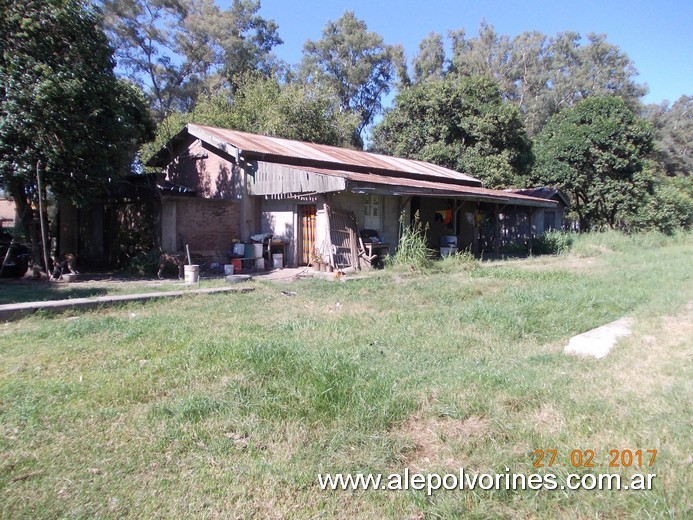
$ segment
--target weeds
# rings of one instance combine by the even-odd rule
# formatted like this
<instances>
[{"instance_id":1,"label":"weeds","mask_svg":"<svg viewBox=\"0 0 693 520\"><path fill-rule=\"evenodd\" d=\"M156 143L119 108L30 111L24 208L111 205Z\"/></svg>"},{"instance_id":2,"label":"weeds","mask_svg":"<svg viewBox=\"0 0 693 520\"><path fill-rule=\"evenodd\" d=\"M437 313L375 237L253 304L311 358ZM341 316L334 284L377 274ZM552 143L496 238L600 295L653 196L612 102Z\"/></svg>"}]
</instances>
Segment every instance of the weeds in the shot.
<instances>
[{"instance_id":1,"label":"weeds","mask_svg":"<svg viewBox=\"0 0 693 520\"><path fill-rule=\"evenodd\" d=\"M407 226L404 211L400 216L400 239L398 245L397 252L388 258L386 264L390 267L406 267L410 269L419 270L430 268L435 252L427 246L426 234L428 230L428 224L424 227L420 219L418 210L414 216L412 223Z\"/></svg>"},{"instance_id":2,"label":"weeds","mask_svg":"<svg viewBox=\"0 0 693 520\"><path fill-rule=\"evenodd\" d=\"M532 254L561 254L566 253L570 250L575 239L576 232L554 230L549 230L538 237L533 241L532 250Z\"/></svg>"}]
</instances>

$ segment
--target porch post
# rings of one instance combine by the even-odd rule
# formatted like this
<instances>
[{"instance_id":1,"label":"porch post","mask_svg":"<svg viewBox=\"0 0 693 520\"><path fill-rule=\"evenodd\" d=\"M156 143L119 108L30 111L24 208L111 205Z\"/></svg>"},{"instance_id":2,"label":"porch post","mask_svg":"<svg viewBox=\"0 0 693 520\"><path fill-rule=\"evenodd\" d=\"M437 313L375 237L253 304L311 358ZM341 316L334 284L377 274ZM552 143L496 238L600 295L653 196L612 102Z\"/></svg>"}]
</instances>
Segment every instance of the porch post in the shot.
<instances>
[{"instance_id":1,"label":"porch post","mask_svg":"<svg viewBox=\"0 0 693 520\"><path fill-rule=\"evenodd\" d=\"M497 203L495 206L495 222L494 245L494 254L498 255L499 253L500 235L499 237L500 232L499 217L499 206Z\"/></svg>"},{"instance_id":2,"label":"porch post","mask_svg":"<svg viewBox=\"0 0 693 520\"><path fill-rule=\"evenodd\" d=\"M532 217L534 213L535 209L530 207L527 212L528 218L528 236L529 234L528 243L528 256L532 256L533 243L532 222Z\"/></svg>"}]
</instances>

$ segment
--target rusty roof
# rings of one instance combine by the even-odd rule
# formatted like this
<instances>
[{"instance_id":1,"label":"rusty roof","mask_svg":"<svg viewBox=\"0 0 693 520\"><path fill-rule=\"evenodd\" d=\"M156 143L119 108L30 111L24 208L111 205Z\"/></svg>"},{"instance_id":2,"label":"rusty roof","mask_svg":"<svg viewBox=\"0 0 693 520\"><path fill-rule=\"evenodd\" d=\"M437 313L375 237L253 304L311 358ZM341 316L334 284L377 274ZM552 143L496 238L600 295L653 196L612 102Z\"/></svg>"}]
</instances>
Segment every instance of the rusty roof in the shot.
<instances>
[{"instance_id":1,"label":"rusty roof","mask_svg":"<svg viewBox=\"0 0 693 520\"><path fill-rule=\"evenodd\" d=\"M300 170L319 174L336 176L344 178L352 182L351 188L358 188L358 186L371 185L384 187L389 192L400 195L424 195L454 198L484 202L551 208L556 207L556 202L543 198L519 194L509 190L496 190L473 186L465 186L448 183L388 176L372 173L364 173L341 170L328 170L311 167L300 167Z\"/></svg>"},{"instance_id":2,"label":"rusty roof","mask_svg":"<svg viewBox=\"0 0 693 520\"><path fill-rule=\"evenodd\" d=\"M377 172L394 176L405 176L417 178L426 178L460 184L475 186L481 186L480 180L465 174L427 162L389 156L357 150L267 136L189 123L176 138L180 139L181 134L187 133L222 148L227 144L236 149L242 157L248 159L258 159L270 162L288 163L297 166L318 166L324 168L366 172ZM162 150L147 162L149 166L165 166L166 151Z\"/></svg>"}]
</instances>

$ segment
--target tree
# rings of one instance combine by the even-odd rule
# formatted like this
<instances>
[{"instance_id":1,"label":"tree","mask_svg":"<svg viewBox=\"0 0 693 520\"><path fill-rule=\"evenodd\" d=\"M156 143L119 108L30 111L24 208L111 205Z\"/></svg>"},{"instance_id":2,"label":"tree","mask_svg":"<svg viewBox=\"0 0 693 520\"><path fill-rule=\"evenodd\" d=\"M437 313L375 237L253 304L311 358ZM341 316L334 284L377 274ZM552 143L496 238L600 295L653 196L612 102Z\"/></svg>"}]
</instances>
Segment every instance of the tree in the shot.
<instances>
[{"instance_id":1,"label":"tree","mask_svg":"<svg viewBox=\"0 0 693 520\"><path fill-rule=\"evenodd\" d=\"M240 78L234 96L222 92L200 99L193 111L174 113L160 124L156 141L144 149L143 156L148 157L163 147L170 138L189 122L322 144L338 146L348 146L358 123L356 115L339 111L339 99L334 93L323 87L298 83L282 84L277 79L249 73Z\"/></svg>"},{"instance_id":2,"label":"tree","mask_svg":"<svg viewBox=\"0 0 693 520\"><path fill-rule=\"evenodd\" d=\"M442 36L438 33L431 33L419 43L419 51L413 62L414 76L414 81L419 82L429 78L440 79L443 77L446 58Z\"/></svg>"},{"instance_id":3,"label":"tree","mask_svg":"<svg viewBox=\"0 0 693 520\"><path fill-rule=\"evenodd\" d=\"M607 42L604 34L588 34L585 40L577 32L566 32L550 37L538 32L525 32L513 38L497 33L492 26L482 20L477 37L467 37L464 30L450 31L448 35L452 45L452 55L447 72L470 76L486 76L498 83L504 98L512 102L521 110L526 130L530 136L536 135L551 116L587 97L593 96L616 95L622 97L633 111L638 108L639 100L646 92L647 88L634 82L637 71L629 57L617 47ZM431 48L430 35L421 44L424 49ZM422 77L415 76L416 81Z\"/></svg>"},{"instance_id":4,"label":"tree","mask_svg":"<svg viewBox=\"0 0 693 520\"><path fill-rule=\"evenodd\" d=\"M279 66L271 50L281 42L275 21L265 19L257 14L260 7L260 0L235 0L228 9L222 10L211 0L102 0L106 14L106 31L117 50L118 61L127 76L143 88L159 122L171 112L192 109L199 95L224 87L234 87L234 79L244 71L257 70L269 76Z\"/></svg>"},{"instance_id":5,"label":"tree","mask_svg":"<svg viewBox=\"0 0 693 520\"><path fill-rule=\"evenodd\" d=\"M428 161L480 178L489 187L507 187L513 185L517 177L525 175L531 166L532 156L529 142L525 134L517 108L503 101L497 84L487 78L449 75L440 80L430 79L401 91L394 100L394 107L385 114L382 122L373 131L373 150L383 153Z\"/></svg>"},{"instance_id":6,"label":"tree","mask_svg":"<svg viewBox=\"0 0 693 520\"><path fill-rule=\"evenodd\" d=\"M552 117L535 141L536 165L533 175L535 183L558 187L570 197L573 217L577 219L581 230L618 227L638 213L639 209L653 190L654 178L644 167L647 156L653 148L653 130L649 124L632 112L621 98L613 96L588 98Z\"/></svg>"},{"instance_id":7,"label":"tree","mask_svg":"<svg viewBox=\"0 0 693 520\"><path fill-rule=\"evenodd\" d=\"M134 156L142 142L152 137L154 128L140 90L115 76L111 49L101 28L101 19L95 10L79 0L0 0L0 186L11 194L25 230L31 236L36 258L38 247L37 232L34 222L34 204L38 197L38 174L43 182L44 189L79 203L101 189L113 178L129 171Z\"/></svg>"},{"instance_id":8,"label":"tree","mask_svg":"<svg viewBox=\"0 0 693 520\"><path fill-rule=\"evenodd\" d=\"M363 133L382 109L382 97L390 92L395 80L397 68L397 57L403 56L401 49L384 44L382 37L376 33L368 31L365 22L356 18L354 12L348 11L335 22L328 22L322 32L322 39L318 41L309 40L305 43L303 60L301 66L301 76L306 82L326 85L338 94L342 111L356 114L359 118L359 124L354 136L353 145L362 146Z\"/></svg>"},{"instance_id":9,"label":"tree","mask_svg":"<svg viewBox=\"0 0 693 520\"><path fill-rule=\"evenodd\" d=\"M655 129L656 153L657 160L668 176L690 176L693 165L693 155L691 151L691 144L693 140L693 98L689 96L683 96L670 107L668 102L659 105L651 105L645 109L645 118L653 124Z\"/></svg>"}]
</instances>

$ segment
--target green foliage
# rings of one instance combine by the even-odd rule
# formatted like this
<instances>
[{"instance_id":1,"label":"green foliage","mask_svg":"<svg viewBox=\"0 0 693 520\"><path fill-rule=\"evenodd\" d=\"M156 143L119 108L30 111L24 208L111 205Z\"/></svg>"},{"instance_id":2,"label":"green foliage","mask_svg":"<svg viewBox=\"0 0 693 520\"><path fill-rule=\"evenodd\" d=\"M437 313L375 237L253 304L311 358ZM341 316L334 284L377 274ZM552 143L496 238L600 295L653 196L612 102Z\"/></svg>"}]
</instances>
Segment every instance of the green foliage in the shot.
<instances>
[{"instance_id":1,"label":"green foliage","mask_svg":"<svg viewBox=\"0 0 693 520\"><path fill-rule=\"evenodd\" d=\"M553 117L535 141L536 165L533 175L534 182L540 185L555 186L568 195L571 201L571 217L578 221L581 230L621 227L638 212L640 206L652 192L653 175L643 168L646 157L653 147L653 132L651 126L632 112L619 97L603 97L587 99Z\"/></svg>"},{"instance_id":2,"label":"green foliage","mask_svg":"<svg viewBox=\"0 0 693 520\"><path fill-rule=\"evenodd\" d=\"M140 252L133 256L128 261L127 266L125 266L125 271L129 273L141 276L152 276L157 273L160 259L161 252L157 250L153 250L146 252ZM165 275L173 276L178 274L178 268L170 264L167 264L164 271Z\"/></svg>"},{"instance_id":3,"label":"green foliage","mask_svg":"<svg viewBox=\"0 0 693 520\"><path fill-rule=\"evenodd\" d=\"M522 33L513 38L497 33L494 27L483 21L474 37L468 37L462 29L449 32L452 51L450 58L446 59L441 35L428 35L420 44L419 54L414 58L414 78L416 82L450 73L471 76L479 75L490 78L498 83L505 99L513 103L521 112L524 125L529 135L537 135L552 115L586 97L612 95L622 97L630 108L637 109L639 100L646 92L646 88L635 83L636 70L633 63L623 51L606 41L606 35L589 33L584 40L577 32L565 32L550 36L534 31Z\"/></svg>"},{"instance_id":4,"label":"green foliage","mask_svg":"<svg viewBox=\"0 0 693 520\"><path fill-rule=\"evenodd\" d=\"M16 196L23 190L17 190L17 183L30 192L35 181L37 162L44 173L44 182L53 192L79 200L85 198L91 190L100 188L112 177L128 172L135 153L140 144L153 136L153 126L140 91L125 81L117 79L113 72L112 51L104 34L99 28L100 20L96 12L77 0L22 1L14 2L3 0L0 6L0 92L0 185Z\"/></svg>"},{"instance_id":5,"label":"green foliage","mask_svg":"<svg viewBox=\"0 0 693 520\"><path fill-rule=\"evenodd\" d=\"M688 177L681 177L677 178L662 178L658 179L652 194L648 196L639 208L638 212L629 219L628 223L632 229L647 229L659 231L668 234L672 234L681 229L690 229L693 224L693 190L692 185Z\"/></svg>"},{"instance_id":6,"label":"green foliage","mask_svg":"<svg viewBox=\"0 0 693 520\"><path fill-rule=\"evenodd\" d=\"M391 267L406 267L410 269L420 270L431 267L435 252L428 248L426 234L429 226L423 226L418 212L416 212L410 225L406 223L404 212L400 217L400 237L396 253L387 259L387 265Z\"/></svg>"},{"instance_id":7,"label":"green foliage","mask_svg":"<svg viewBox=\"0 0 693 520\"><path fill-rule=\"evenodd\" d=\"M246 74L239 79L237 88L233 96L221 92L199 100L194 109L188 112L174 112L159 125L156 140L142 151L142 157L149 157L159 150L188 122L304 141L339 146L348 146L358 123L356 115L339 111L339 102L334 93L325 88L315 85L303 85L299 83L282 84L275 78L268 78L253 74Z\"/></svg>"},{"instance_id":8,"label":"green foliage","mask_svg":"<svg viewBox=\"0 0 693 520\"><path fill-rule=\"evenodd\" d=\"M563 254L569 252L575 238L575 233L573 232L557 230L549 230L533 240L532 247L532 254Z\"/></svg>"},{"instance_id":9,"label":"green foliage","mask_svg":"<svg viewBox=\"0 0 693 520\"><path fill-rule=\"evenodd\" d=\"M301 66L301 76L305 82L325 85L338 94L340 102L340 109L358 116L358 127L354 135L353 145L362 146L362 134L364 130L382 110L382 97L389 93L395 79L397 67L397 60L401 53L401 48L386 45L380 35L369 31L364 21L357 19L353 11L346 11L338 20L328 22L322 32L322 39L317 41L308 40L304 46L304 57Z\"/></svg>"},{"instance_id":10,"label":"green foliage","mask_svg":"<svg viewBox=\"0 0 693 520\"><path fill-rule=\"evenodd\" d=\"M419 51L413 62L414 80L416 82L424 81L429 78L439 79L443 77L444 73L445 59L445 50L442 36L437 33L428 33L430 34L419 43Z\"/></svg>"},{"instance_id":11,"label":"green foliage","mask_svg":"<svg viewBox=\"0 0 693 520\"><path fill-rule=\"evenodd\" d=\"M149 0L103 0L106 17L105 26L113 46L118 50L119 65L126 71L127 76L145 89L149 102L159 122L173 111L184 111L192 108L202 94L222 87L233 87L238 75L248 71L259 71L268 76L280 66L272 53L273 47L281 43L275 21L265 19L257 14L261 3L257 0L234 0L227 9L220 9L213 0L187 0L171 1Z\"/></svg>"},{"instance_id":12,"label":"green foliage","mask_svg":"<svg viewBox=\"0 0 693 520\"><path fill-rule=\"evenodd\" d=\"M691 143L693 143L693 96L683 96L670 106L667 102L657 105L646 107L644 117L652 123L655 129L655 139L656 147L655 156L659 164L668 176L678 176L689 177L693 168L693 154L691 150Z\"/></svg>"},{"instance_id":13,"label":"green foliage","mask_svg":"<svg viewBox=\"0 0 693 520\"><path fill-rule=\"evenodd\" d=\"M517 177L526 174L532 162L531 150L517 109L503 101L497 84L486 78L449 75L443 79L431 79L404 89L396 96L393 108L386 113L382 121L373 131L373 149L382 153L428 161L480 178L488 187L507 187L513 185Z\"/></svg>"}]
</instances>

